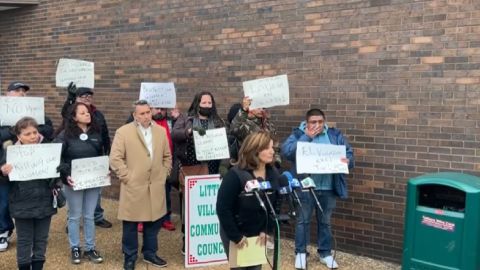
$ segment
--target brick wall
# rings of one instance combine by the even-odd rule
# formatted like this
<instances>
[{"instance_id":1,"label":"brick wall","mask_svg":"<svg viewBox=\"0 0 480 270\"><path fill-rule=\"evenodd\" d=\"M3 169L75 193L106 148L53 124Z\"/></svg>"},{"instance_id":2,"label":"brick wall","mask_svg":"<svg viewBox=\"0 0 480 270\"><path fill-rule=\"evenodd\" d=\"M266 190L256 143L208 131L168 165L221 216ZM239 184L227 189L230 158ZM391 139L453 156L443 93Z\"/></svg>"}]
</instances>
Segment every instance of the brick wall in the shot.
<instances>
[{"instance_id":1,"label":"brick wall","mask_svg":"<svg viewBox=\"0 0 480 270\"><path fill-rule=\"evenodd\" d=\"M222 1L218 0L172 1L102 1L44 0L38 6L0 12L0 72L3 91L9 81L17 79L30 83L33 87L30 94L46 96L47 113L58 123L60 106L65 97L65 91L54 87L55 64L58 58L65 57L94 61L96 70L95 102L106 115L112 133L126 120L130 102L136 99L141 81L175 81L179 104L185 110L196 91L208 90L214 93L223 116L231 104L242 98L242 81L280 74L288 74L291 91L291 102L289 106L272 109L273 120L283 138L302 120L304 112L311 107L319 107L325 110L330 124L343 130L355 148L356 168L349 178L350 199L338 203L333 226L339 249L375 257L398 261L401 256L406 181L410 178L424 173L450 170L476 173L480 159L479 119L480 75L480 2L472 0L332 0ZM287 235L291 236L292 228L286 228Z\"/></svg>"}]
</instances>

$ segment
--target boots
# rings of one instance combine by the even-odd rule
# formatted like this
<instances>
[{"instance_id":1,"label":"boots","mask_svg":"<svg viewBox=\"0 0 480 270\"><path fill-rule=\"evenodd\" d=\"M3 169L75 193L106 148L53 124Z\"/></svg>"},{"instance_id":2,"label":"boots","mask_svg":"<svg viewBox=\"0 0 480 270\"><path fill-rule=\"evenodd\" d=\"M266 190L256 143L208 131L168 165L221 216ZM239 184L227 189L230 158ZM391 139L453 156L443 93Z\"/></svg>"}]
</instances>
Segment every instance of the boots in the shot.
<instances>
[{"instance_id":1,"label":"boots","mask_svg":"<svg viewBox=\"0 0 480 270\"><path fill-rule=\"evenodd\" d=\"M42 270L43 268L43 266L45 261L33 261L32 264L31 270Z\"/></svg>"}]
</instances>

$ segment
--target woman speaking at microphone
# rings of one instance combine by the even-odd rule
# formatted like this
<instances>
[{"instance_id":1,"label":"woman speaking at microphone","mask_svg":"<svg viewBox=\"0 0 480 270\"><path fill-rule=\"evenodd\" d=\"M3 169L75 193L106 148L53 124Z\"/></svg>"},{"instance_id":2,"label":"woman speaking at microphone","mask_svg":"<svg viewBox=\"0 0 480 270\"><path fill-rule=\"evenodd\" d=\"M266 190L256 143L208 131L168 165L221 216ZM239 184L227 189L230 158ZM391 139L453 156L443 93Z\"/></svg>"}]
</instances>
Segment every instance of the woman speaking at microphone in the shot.
<instances>
[{"instance_id":1,"label":"woman speaking at microphone","mask_svg":"<svg viewBox=\"0 0 480 270\"><path fill-rule=\"evenodd\" d=\"M256 196L246 191L245 187L249 181L256 179L261 182L266 181L270 182L273 190L277 190L279 173L273 165L274 157L273 140L268 132L262 131L248 135L245 139L239 151L237 163L229 171L223 179L218 192L216 207L218 216L220 223L220 234L227 257L229 256L229 244L231 240L239 250L252 243L247 243L247 237L259 236L258 240L260 245L265 245L267 232L274 225L274 221L267 215L266 210L262 208ZM253 266L230 269L246 269L253 270L262 269L261 265ZM274 205L277 197L273 194L268 196Z\"/></svg>"}]
</instances>

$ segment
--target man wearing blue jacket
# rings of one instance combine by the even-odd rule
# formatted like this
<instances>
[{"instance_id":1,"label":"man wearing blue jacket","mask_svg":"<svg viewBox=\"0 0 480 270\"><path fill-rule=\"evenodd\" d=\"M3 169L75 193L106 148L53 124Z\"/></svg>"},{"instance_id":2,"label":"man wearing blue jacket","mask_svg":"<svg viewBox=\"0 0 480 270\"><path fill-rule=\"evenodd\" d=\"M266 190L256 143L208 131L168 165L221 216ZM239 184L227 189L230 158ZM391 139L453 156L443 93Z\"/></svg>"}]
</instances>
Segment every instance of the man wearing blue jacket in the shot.
<instances>
[{"instance_id":1,"label":"man wearing blue jacket","mask_svg":"<svg viewBox=\"0 0 480 270\"><path fill-rule=\"evenodd\" d=\"M318 247L317 251L320 257L320 262L324 264L329 268L338 268L338 265L331 253L332 244L331 221L331 216L336 204L336 197L347 198L347 189L346 178L344 174L313 174L309 176L314 180L316 186L315 191L324 212L320 212L317 208L313 197L310 193L304 192L299 193L302 206L301 212L298 216L295 235L295 248L296 256L295 267L298 269L305 269L306 262L307 244L309 243L310 229L310 222L313 210L316 209L317 227L317 243ZM282 154L294 164L292 171L296 176L296 156L297 142L306 142L322 144L341 145L346 145L346 157L342 158L341 161L348 164L349 169L353 168L354 162L353 150L339 129L327 127L325 113L319 109L310 109L306 114L306 120L301 123L299 127L295 129L282 146Z\"/></svg>"}]
</instances>

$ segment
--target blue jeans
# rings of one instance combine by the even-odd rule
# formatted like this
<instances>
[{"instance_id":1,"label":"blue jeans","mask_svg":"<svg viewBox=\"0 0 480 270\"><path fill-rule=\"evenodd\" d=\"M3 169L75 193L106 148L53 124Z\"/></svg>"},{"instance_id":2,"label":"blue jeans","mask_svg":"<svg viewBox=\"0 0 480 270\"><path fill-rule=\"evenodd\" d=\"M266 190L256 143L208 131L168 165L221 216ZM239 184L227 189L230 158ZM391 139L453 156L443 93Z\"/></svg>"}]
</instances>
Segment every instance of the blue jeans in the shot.
<instances>
[{"instance_id":1,"label":"blue jeans","mask_svg":"<svg viewBox=\"0 0 480 270\"><path fill-rule=\"evenodd\" d=\"M88 251L95 249L95 231L94 214L101 188L94 188L83 190L75 191L69 186L64 186L64 190L67 202L68 210L68 236L71 249L72 247L80 247L80 221L83 215L84 227L83 225L85 241L85 250Z\"/></svg>"},{"instance_id":2,"label":"blue jeans","mask_svg":"<svg viewBox=\"0 0 480 270\"><path fill-rule=\"evenodd\" d=\"M302 205L302 209L297 209L297 213L299 213L296 226L295 237L295 253L306 253L306 247L309 242L310 236L310 222L314 208L316 212L317 228L317 251L322 258L331 254L332 241L331 224L331 216L336 205L336 197L333 191L315 191L324 213L320 212L312 195L308 192L297 191Z\"/></svg>"},{"instance_id":3,"label":"blue jeans","mask_svg":"<svg viewBox=\"0 0 480 270\"><path fill-rule=\"evenodd\" d=\"M14 227L14 224L9 212L8 203L9 194L10 186L9 188L9 183L1 183L0 186L0 234L9 231L9 232L13 231Z\"/></svg>"},{"instance_id":4,"label":"blue jeans","mask_svg":"<svg viewBox=\"0 0 480 270\"><path fill-rule=\"evenodd\" d=\"M100 191L97 202L94 214L94 220L95 222L102 221L104 219L104 215L103 217L104 210L101 206L101 189L100 187Z\"/></svg>"},{"instance_id":5,"label":"blue jeans","mask_svg":"<svg viewBox=\"0 0 480 270\"><path fill-rule=\"evenodd\" d=\"M137 226L139 222L127 221L123 221L122 250L124 254L124 258L125 262L136 261L138 252L138 235ZM164 221L164 217L152 222L143 222L143 243L142 252L144 258L154 258L158 249L158 245L157 236Z\"/></svg>"}]
</instances>

